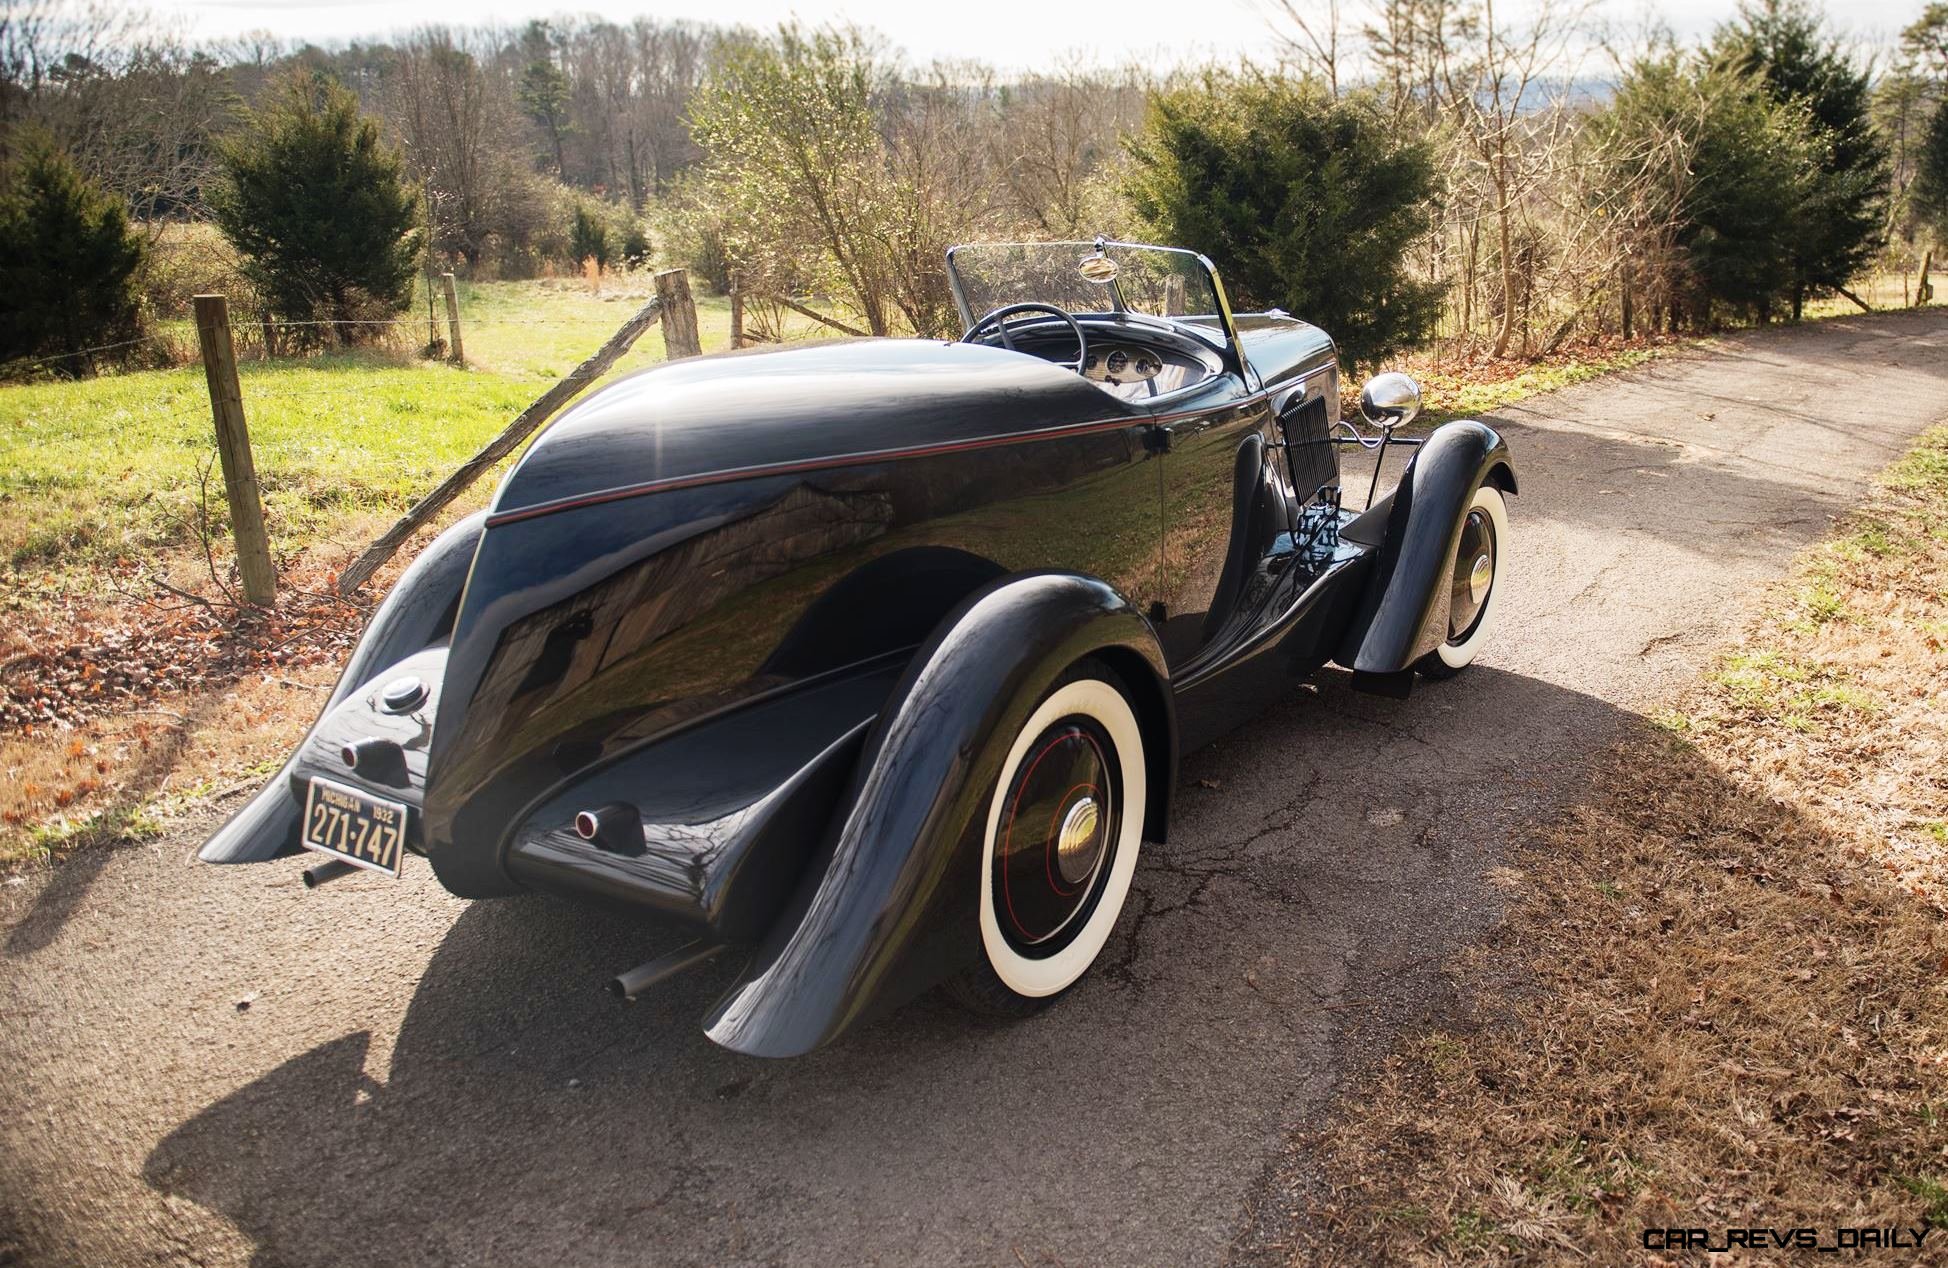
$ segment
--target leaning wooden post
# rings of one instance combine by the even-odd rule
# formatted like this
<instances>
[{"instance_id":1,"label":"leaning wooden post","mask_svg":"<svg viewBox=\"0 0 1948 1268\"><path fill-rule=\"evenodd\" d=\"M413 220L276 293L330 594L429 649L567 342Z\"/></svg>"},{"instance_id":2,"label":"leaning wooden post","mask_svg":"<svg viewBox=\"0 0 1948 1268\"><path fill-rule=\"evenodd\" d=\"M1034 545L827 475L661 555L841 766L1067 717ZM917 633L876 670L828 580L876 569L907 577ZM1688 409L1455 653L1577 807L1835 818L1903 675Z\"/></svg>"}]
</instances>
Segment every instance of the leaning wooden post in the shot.
<instances>
[{"instance_id":1,"label":"leaning wooden post","mask_svg":"<svg viewBox=\"0 0 1948 1268\"><path fill-rule=\"evenodd\" d=\"M243 408L234 346L225 296L218 294L195 295L193 303L241 578L247 601L262 608L273 606L276 598L276 581Z\"/></svg>"},{"instance_id":2,"label":"leaning wooden post","mask_svg":"<svg viewBox=\"0 0 1948 1268\"><path fill-rule=\"evenodd\" d=\"M449 332L450 360L457 365L464 365L464 358L455 276L451 271L442 275L445 307Z\"/></svg>"},{"instance_id":3,"label":"leaning wooden post","mask_svg":"<svg viewBox=\"0 0 1948 1268\"><path fill-rule=\"evenodd\" d=\"M697 318L687 278L687 270L673 269L657 273L654 278L657 292L663 311L663 324L668 360L701 355Z\"/></svg>"},{"instance_id":4,"label":"leaning wooden post","mask_svg":"<svg viewBox=\"0 0 1948 1268\"><path fill-rule=\"evenodd\" d=\"M412 508L341 573L336 589L343 596L359 587L423 525L488 470L513 451L525 438L586 386L606 371L661 315L661 297L653 297L596 352L528 406L507 428Z\"/></svg>"}]
</instances>

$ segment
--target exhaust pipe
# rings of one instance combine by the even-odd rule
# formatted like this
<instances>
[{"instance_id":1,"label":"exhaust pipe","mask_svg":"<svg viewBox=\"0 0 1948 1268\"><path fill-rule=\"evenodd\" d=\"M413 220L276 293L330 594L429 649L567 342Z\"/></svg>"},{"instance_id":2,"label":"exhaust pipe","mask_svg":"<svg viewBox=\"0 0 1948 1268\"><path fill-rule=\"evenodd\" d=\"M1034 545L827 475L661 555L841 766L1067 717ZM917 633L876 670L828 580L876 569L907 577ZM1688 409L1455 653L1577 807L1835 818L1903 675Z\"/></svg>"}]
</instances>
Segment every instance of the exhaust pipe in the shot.
<instances>
[{"instance_id":1,"label":"exhaust pipe","mask_svg":"<svg viewBox=\"0 0 1948 1268\"><path fill-rule=\"evenodd\" d=\"M604 987L611 994L631 1002L649 988L681 972L705 963L723 950L725 944L696 941L681 946L634 969L610 979Z\"/></svg>"},{"instance_id":2,"label":"exhaust pipe","mask_svg":"<svg viewBox=\"0 0 1948 1268\"><path fill-rule=\"evenodd\" d=\"M303 883L307 889L314 889L330 881L350 874L358 870L353 864L340 860L332 859L307 867L302 874Z\"/></svg>"},{"instance_id":3,"label":"exhaust pipe","mask_svg":"<svg viewBox=\"0 0 1948 1268\"><path fill-rule=\"evenodd\" d=\"M637 807L627 803L615 802L603 805L595 809L579 811L574 817L573 828L578 837L608 851L634 857L644 853L644 831L642 817Z\"/></svg>"}]
</instances>

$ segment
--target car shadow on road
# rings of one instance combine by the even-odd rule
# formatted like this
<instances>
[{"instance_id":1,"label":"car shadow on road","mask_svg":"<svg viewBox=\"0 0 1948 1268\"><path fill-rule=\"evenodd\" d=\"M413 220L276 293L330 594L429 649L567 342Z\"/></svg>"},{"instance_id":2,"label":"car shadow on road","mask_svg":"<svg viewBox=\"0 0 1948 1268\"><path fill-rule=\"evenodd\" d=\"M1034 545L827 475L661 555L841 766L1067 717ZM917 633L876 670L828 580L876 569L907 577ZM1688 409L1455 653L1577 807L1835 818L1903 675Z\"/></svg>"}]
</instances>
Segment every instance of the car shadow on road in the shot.
<instances>
[{"instance_id":1,"label":"car shadow on road","mask_svg":"<svg viewBox=\"0 0 1948 1268\"><path fill-rule=\"evenodd\" d=\"M1632 717L1589 695L1484 667L1401 702L1353 695L1336 671L1191 759L1170 844L1148 848L1131 904L1100 973L1036 1020L996 1029L926 997L798 1061L759 1062L711 1046L697 1023L737 966L713 965L625 1007L598 991L600 979L681 939L618 916L527 897L470 906L435 951L393 1042L358 1029L318 1045L197 1112L152 1149L142 1173L153 1189L220 1211L254 1242L262 1265L531 1260L541 1246L565 1264L653 1256L660 1262L770 1261L812 1244L851 1247L865 1260L1083 1261L1138 1246L1171 1260L1212 1258L1237 1232L1235 1215L1286 1122L1321 1099L1355 1058L1338 1041L1353 1020L1376 1034L1423 1006L1446 955L1494 918L1483 877L1506 845ZM1523 724L1485 754L1472 718L1519 716Z\"/></svg>"}]
</instances>

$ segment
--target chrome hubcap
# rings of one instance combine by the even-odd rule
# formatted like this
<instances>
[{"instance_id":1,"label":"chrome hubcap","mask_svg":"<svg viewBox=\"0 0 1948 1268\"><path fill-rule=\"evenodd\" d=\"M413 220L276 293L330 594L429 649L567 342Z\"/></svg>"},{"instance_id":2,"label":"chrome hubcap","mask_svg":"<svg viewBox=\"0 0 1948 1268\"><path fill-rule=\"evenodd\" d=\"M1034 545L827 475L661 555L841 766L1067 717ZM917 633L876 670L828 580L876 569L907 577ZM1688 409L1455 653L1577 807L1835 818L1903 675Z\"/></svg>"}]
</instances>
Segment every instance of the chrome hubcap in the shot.
<instances>
[{"instance_id":1,"label":"chrome hubcap","mask_svg":"<svg viewBox=\"0 0 1948 1268\"><path fill-rule=\"evenodd\" d=\"M1485 600L1493 578L1493 565L1491 557L1484 553L1476 559L1469 575L1469 591L1471 600L1478 605Z\"/></svg>"},{"instance_id":2,"label":"chrome hubcap","mask_svg":"<svg viewBox=\"0 0 1948 1268\"><path fill-rule=\"evenodd\" d=\"M1450 584L1448 639L1450 643L1463 643L1473 632L1488 602L1495 580L1495 558L1497 546L1492 519L1480 509L1472 509L1463 523Z\"/></svg>"},{"instance_id":3,"label":"chrome hubcap","mask_svg":"<svg viewBox=\"0 0 1948 1268\"><path fill-rule=\"evenodd\" d=\"M1058 952L1084 919L1099 894L1118 829L1122 793L1116 782L1113 741L1097 721L1074 715L1047 728L1029 748L1004 793L1005 810L998 825L991 882L1002 934L1022 953L1037 956Z\"/></svg>"},{"instance_id":4,"label":"chrome hubcap","mask_svg":"<svg viewBox=\"0 0 1948 1268\"><path fill-rule=\"evenodd\" d=\"M1056 850L1058 869L1064 881L1073 885L1083 880L1092 871L1098 851L1098 831L1100 812L1098 804L1092 797L1084 797L1069 808L1059 830Z\"/></svg>"}]
</instances>

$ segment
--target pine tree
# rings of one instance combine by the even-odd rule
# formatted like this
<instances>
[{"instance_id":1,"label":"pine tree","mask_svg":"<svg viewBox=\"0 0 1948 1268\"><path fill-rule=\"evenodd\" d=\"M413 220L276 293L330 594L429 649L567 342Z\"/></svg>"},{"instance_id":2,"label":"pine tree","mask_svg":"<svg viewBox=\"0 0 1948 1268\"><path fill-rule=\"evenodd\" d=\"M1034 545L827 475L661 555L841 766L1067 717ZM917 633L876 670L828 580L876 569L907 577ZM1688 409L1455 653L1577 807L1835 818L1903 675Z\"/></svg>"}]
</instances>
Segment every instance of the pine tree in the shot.
<instances>
[{"instance_id":1,"label":"pine tree","mask_svg":"<svg viewBox=\"0 0 1948 1268\"><path fill-rule=\"evenodd\" d=\"M360 114L355 96L322 74L300 72L278 89L271 109L251 119L242 137L224 150L225 182L211 198L218 226L245 258L244 271L276 315L289 319L348 323L395 314L410 304L421 244L417 198L404 179L401 156L381 141L376 123ZM360 332L359 326L335 325L342 343Z\"/></svg>"},{"instance_id":2,"label":"pine tree","mask_svg":"<svg viewBox=\"0 0 1948 1268\"><path fill-rule=\"evenodd\" d=\"M1924 81L1932 86L1936 100L1916 161L1913 187L1911 191L1916 221L1929 230L1938 253L1948 246L1948 2L1937 0L1927 5L1920 17L1902 32L1903 51L1912 59Z\"/></svg>"},{"instance_id":3,"label":"pine tree","mask_svg":"<svg viewBox=\"0 0 1948 1268\"><path fill-rule=\"evenodd\" d=\"M1918 159L1912 194L1916 218L1930 230L1937 249L1948 248L1948 103L1936 107Z\"/></svg>"},{"instance_id":4,"label":"pine tree","mask_svg":"<svg viewBox=\"0 0 1948 1268\"><path fill-rule=\"evenodd\" d=\"M569 128L568 106L571 93L568 77L555 63L552 53L552 41L548 22L535 20L529 23L522 40L523 51L528 59L518 86L518 97L523 112L546 132L552 147L557 176L566 179L563 139Z\"/></svg>"},{"instance_id":5,"label":"pine tree","mask_svg":"<svg viewBox=\"0 0 1948 1268\"><path fill-rule=\"evenodd\" d=\"M1125 188L1136 210L1164 241L1198 250L1217 262L1231 298L1241 308L1281 307L1332 332L1345 365L1370 364L1427 336L1439 314L1440 287L1414 278L1406 264L1411 246L1427 228L1435 192L1431 160L1423 145L1401 142L1365 98L1334 98L1315 82L1212 74L1197 85L1165 93L1153 101L1145 128L1131 147L1135 165Z\"/></svg>"},{"instance_id":6,"label":"pine tree","mask_svg":"<svg viewBox=\"0 0 1948 1268\"><path fill-rule=\"evenodd\" d=\"M598 271L607 269L611 256L611 245L608 229L601 217L585 203L579 201L575 207L570 230L570 250L574 261L579 267L584 261L594 260Z\"/></svg>"},{"instance_id":7,"label":"pine tree","mask_svg":"<svg viewBox=\"0 0 1948 1268\"><path fill-rule=\"evenodd\" d=\"M1810 192L1794 235L1789 263L1792 313L1797 320L1808 296L1839 291L1872 262L1885 243L1885 221L1891 169L1885 147L1872 125L1870 84L1867 74L1855 69L1837 42L1824 36L1819 16L1802 0L1752 0L1743 6L1737 21L1719 30L1713 44L1718 65L1760 76L1775 101L1801 104L1810 115L1816 142L1823 149L1821 178Z\"/></svg>"},{"instance_id":8,"label":"pine tree","mask_svg":"<svg viewBox=\"0 0 1948 1268\"><path fill-rule=\"evenodd\" d=\"M128 340L139 334L141 322L136 279L145 257L144 242L131 231L124 204L82 177L72 162L44 137L32 137L23 146L0 203L0 295L0 361L54 357L50 370L73 377L92 371L96 359L82 350Z\"/></svg>"},{"instance_id":9,"label":"pine tree","mask_svg":"<svg viewBox=\"0 0 1948 1268\"><path fill-rule=\"evenodd\" d=\"M1608 187L1621 193L1641 279L1660 288L1674 312L1688 314L1695 325L1710 326L1715 304L1764 321L1792 294L1793 247L1809 201L1819 184L1822 151L1804 104L1777 102L1754 75L1723 66L1701 65L1674 52L1638 61L1627 71L1605 111L1594 120L1593 131L1609 169Z\"/></svg>"}]
</instances>

